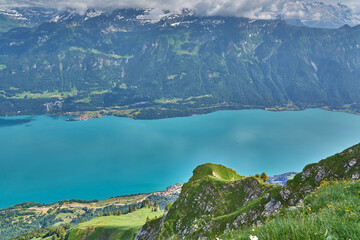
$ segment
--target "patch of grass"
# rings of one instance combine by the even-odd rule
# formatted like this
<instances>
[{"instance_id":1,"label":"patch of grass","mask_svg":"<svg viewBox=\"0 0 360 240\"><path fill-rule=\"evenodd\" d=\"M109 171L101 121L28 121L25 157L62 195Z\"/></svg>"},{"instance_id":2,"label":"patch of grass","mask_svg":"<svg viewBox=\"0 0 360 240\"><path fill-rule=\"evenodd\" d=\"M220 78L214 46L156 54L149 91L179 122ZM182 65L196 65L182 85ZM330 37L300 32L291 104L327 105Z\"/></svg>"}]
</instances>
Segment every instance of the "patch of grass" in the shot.
<instances>
[{"instance_id":1,"label":"patch of grass","mask_svg":"<svg viewBox=\"0 0 360 240\"><path fill-rule=\"evenodd\" d=\"M284 209L278 214L268 221L261 227L250 227L237 231L232 231L222 235L220 239L249 239L250 234L256 236L260 239L317 239L321 240L336 239L357 239L360 235L360 181L334 181L321 183L321 187L305 198L303 206L299 209Z\"/></svg>"},{"instance_id":2,"label":"patch of grass","mask_svg":"<svg viewBox=\"0 0 360 240\"><path fill-rule=\"evenodd\" d=\"M214 97L210 94L205 94L207 95L203 95L194 97L190 97L185 100L188 101L195 99L207 98L211 98Z\"/></svg>"},{"instance_id":3,"label":"patch of grass","mask_svg":"<svg viewBox=\"0 0 360 240\"><path fill-rule=\"evenodd\" d=\"M212 77L215 78L216 78L220 77L220 73L218 72L214 72L213 74L212 72Z\"/></svg>"},{"instance_id":4,"label":"patch of grass","mask_svg":"<svg viewBox=\"0 0 360 240\"><path fill-rule=\"evenodd\" d=\"M164 211L152 212L151 209L146 207L131 213L119 216L112 216L98 217L91 220L91 221L80 224L69 233L68 239L71 240L87 239L89 240L94 239L98 239L98 237L109 239L131 239L135 236L137 232L146 222L146 218L155 219L155 217L161 217Z\"/></svg>"},{"instance_id":5,"label":"patch of grass","mask_svg":"<svg viewBox=\"0 0 360 240\"><path fill-rule=\"evenodd\" d=\"M122 196L111 198L101 201L99 201L97 205L100 206L111 203L111 204L116 203L127 204L131 204L139 202L143 200L147 195L143 194L139 194L141 195L129 196Z\"/></svg>"},{"instance_id":6,"label":"patch of grass","mask_svg":"<svg viewBox=\"0 0 360 240\"><path fill-rule=\"evenodd\" d=\"M175 77L179 76L176 74L174 75L170 75L166 78L169 80L171 80L175 79Z\"/></svg>"},{"instance_id":7,"label":"patch of grass","mask_svg":"<svg viewBox=\"0 0 360 240\"><path fill-rule=\"evenodd\" d=\"M134 57L133 55L125 55L123 56L115 54L110 54L104 53L98 50L94 49L86 49L79 47L70 47L69 50L72 51L79 51L85 53L92 53L97 55L101 55L113 58L120 59L130 59Z\"/></svg>"},{"instance_id":8,"label":"patch of grass","mask_svg":"<svg viewBox=\"0 0 360 240\"><path fill-rule=\"evenodd\" d=\"M57 223L52 226L55 227L56 227L69 223L69 225L72 220L71 216L72 217L73 217L77 216L73 213L62 213L58 214L55 218L56 219L61 219L61 222L57 222Z\"/></svg>"},{"instance_id":9,"label":"patch of grass","mask_svg":"<svg viewBox=\"0 0 360 240\"><path fill-rule=\"evenodd\" d=\"M104 94L110 92L110 90L98 90L94 91L92 91L91 90L90 95L99 95Z\"/></svg>"},{"instance_id":10,"label":"patch of grass","mask_svg":"<svg viewBox=\"0 0 360 240\"><path fill-rule=\"evenodd\" d=\"M183 98L174 98L170 99L164 98L160 98L162 99L158 99L153 102L158 103L164 104L171 103L176 103L183 100L181 99Z\"/></svg>"},{"instance_id":11,"label":"patch of grass","mask_svg":"<svg viewBox=\"0 0 360 240\"><path fill-rule=\"evenodd\" d=\"M64 98L76 96L78 94L78 90L75 88L68 92L61 92L57 91L53 92L44 91L43 93L34 93L27 91L22 92L24 93L19 93L11 97L9 97L7 98L14 99L32 99L51 98L55 98L62 99Z\"/></svg>"},{"instance_id":12,"label":"patch of grass","mask_svg":"<svg viewBox=\"0 0 360 240\"><path fill-rule=\"evenodd\" d=\"M76 100L75 102L78 103L90 103L91 99L90 97L86 97L86 98Z\"/></svg>"}]
</instances>

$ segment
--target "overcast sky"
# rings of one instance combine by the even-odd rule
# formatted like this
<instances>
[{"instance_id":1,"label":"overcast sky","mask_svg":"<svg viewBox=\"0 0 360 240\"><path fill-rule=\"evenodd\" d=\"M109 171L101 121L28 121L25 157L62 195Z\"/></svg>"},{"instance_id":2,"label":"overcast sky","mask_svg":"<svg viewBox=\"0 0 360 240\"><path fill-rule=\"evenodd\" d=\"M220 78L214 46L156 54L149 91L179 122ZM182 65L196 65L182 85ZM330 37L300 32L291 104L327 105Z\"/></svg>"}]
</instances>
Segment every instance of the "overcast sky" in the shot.
<instances>
[{"instance_id":1,"label":"overcast sky","mask_svg":"<svg viewBox=\"0 0 360 240\"><path fill-rule=\"evenodd\" d=\"M283 11L293 11L293 14L299 14L293 9L289 10L289 7L286 7L286 4L296 0L0 0L0 6L6 7L13 6L34 6L51 7L60 9L75 8L83 12L87 9L91 8L100 9L125 8L151 8L166 9L175 11L185 8L195 9L198 14L203 15L242 16L240 17L259 18L263 18L265 19L272 18ZM347 5L356 11L360 11L360 0L322 0L323 3L334 4L340 2ZM316 0L302 0L313 2Z\"/></svg>"}]
</instances>

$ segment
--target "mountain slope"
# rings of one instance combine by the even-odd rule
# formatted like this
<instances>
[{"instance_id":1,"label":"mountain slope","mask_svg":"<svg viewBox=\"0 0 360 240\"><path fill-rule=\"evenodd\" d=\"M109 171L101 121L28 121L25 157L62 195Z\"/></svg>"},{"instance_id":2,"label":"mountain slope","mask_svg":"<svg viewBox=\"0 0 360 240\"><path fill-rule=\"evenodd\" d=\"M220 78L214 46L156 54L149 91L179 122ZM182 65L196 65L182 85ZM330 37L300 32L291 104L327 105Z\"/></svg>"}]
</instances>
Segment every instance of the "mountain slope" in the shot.
<instances>
[{"instance_id":1,"label":"mountain slope","mask_svg":"<svg viewBox=\"0 0 360 240\"><path fill-rule=\"evenodd\" d=\"M273 193L280 190L280 186L267 185L254 177L242 177L234 174L234 170L226 168L222 166L210 164L206 164L195 168L193 177L183 187L179 199L172 206L169 211L162 220L153 223L145 224L138 234L136 239L196 239L206 237L214 237L218 234L222 233L232 223L236 226L244 225L250 222L258 220L269 214L276 212L281 205L277 203L270 207L265 202L277 201L271 197ZM231 178L222 178L220 172L212 169L217 169L221 169L222 175L233 175ZM247 214L251 212L251 216Z\"/></svg>"},{"instance_id":2,"label":"mountain slope","mask_svg":"<svg viewBox=\"0 0 360 240\"><path fill-rule=\"evenodd\" d=\"M15 29L0 35L0 115L33 114L63 114L69 112L91 116L114 115L138 118L161 118L204 113L222 109L266 108L273 109L300 109L310 107L319 107L355 112L359 111L360 71L360 27L345 27L338 29L315 29L291 26L280 20L254 20L226 17L196 17L185 13L160 20L151 20L145 10L126 9L90 18L76 17L59 22L47 23L32 29Z\"/></svg>"},{"instance_id":3,"label":"mountain slope","mask_svg":"<svg viewBox=\"0 0 360 240\"><path fill-rule=\"evenodd\" d=\"M169 202L174 202L179 195L182 184L177 184L167 188L166 190L158 192L146 194L138 194L114 197L102 201L96 200L91 201L71 199L73 200L65 200L50 204L31 203L23 203L4 209L0 209L0 240L7 239L22 234L18 239L33 239L21 236L33 236L37 235L42 236L47 235L50 230L50 233L55 229L59 231L64 232L60 227L70 228L70 226L76 226L83 220L91 220L95 217L109 212L113 215L115 211L120 211L125 214L128 213L131 207L141 208L146 203L154 204L157 201L160 209L164 209ZM141 221L145 222L146 216ZM161 214L155 214L159 216Z\"/></svg>"},{"instance_id":4,"label":"mountain slope","mask_svg":"<svg viewBox=\"0 0 360 240\"><path fill-rule=\"evenodd\" d=\"M248 240L250 235L256 236L260 239L264 240L283 239L291 239L295 240L310 239L357 239L360 235L360 205L359 201L360 181L345 181L340 180L323 183L321 187L304 198L304 204L296 209L293 208L280 210L280 213L274 216L262 225L258 226L250 227L236 231L230 231L218 237L223 240L227 239L231 240L238 239Z\"/></svg>"},{"instance_id":5,"label":"mountain slope","mask_svg":"<svg viewBox=\"0 0 360 240\"><path fill-rule=\"evenodd\" d=\"M297 174L294 179L288 181L284 187L266 184L254 177L244 177L238 176L224 179L215 169L221 168L223 172L229 172L225 175L234 174L233 170L211 164L202 165L195 169L193 177L185 184L179 197L163 218L146 224L138 232L136 239L189 239L213 238L227 231L245 228L254 224L260 226L264 224L269 217L290 206L300 208L303 204L303 199L317 188L323 186L326 179L342 179L353 181L360 179L360 145L356 145L339 154L334 155L315 164L311 164L305 167L302 173ZM332 203L326 201L326 197L322 197L323 205ZM358 212L359 202L354 201L354 205ZM356 233L351 231L351 235Z\"/></svg>"}]
</instances>

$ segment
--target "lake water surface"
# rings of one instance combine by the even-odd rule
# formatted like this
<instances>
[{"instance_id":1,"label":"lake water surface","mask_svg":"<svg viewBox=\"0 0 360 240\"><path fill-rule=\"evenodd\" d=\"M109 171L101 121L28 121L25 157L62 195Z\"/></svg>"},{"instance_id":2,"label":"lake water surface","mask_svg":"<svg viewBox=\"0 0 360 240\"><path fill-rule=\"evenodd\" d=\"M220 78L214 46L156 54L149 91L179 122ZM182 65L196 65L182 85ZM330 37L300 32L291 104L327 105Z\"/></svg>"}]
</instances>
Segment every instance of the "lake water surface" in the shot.
<instances>
[{"instance_id":1,"label":"lake water surface","mask_svg":"<svg viewBox=\"0 0 360 240\"><path fill-rule=\"evenodd\" d=\"M271 112L260 110L222 111L206 115L158 120L134 120L125 118L107 117L80 122L67 122L64 117L35 116L0 118L0 208L27 201L47 203L65 199L103 199L124 194L155 191L164 189L168 186L176 183L185 182L191 177L192 171L197 165L208 162L219 163L235 169L242 175L251 175L265 171L270 175L293 171L301 171L306 164L315 162L360 142L360 116L316 109L294 112Z\"/></svg>"}]
</instances>

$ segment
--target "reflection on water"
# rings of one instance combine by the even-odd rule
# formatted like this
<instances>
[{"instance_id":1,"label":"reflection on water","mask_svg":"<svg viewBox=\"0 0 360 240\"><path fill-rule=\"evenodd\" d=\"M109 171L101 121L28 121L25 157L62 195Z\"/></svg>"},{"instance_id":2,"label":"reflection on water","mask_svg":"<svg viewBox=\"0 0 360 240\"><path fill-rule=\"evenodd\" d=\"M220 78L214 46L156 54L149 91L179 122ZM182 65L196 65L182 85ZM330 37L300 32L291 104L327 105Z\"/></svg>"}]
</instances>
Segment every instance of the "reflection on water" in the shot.
<instances>
[{"instance_id":1,"label":"reflection on water","mask_svg":"<svg viewBox=\"0 0 360 240\"><path fill-rule=\"evenodd\" d=\"M29 123L33 120L29 119L14 119L0 118L0 127L6 127L20 125Z\"/></svg>"}]
</instances>

